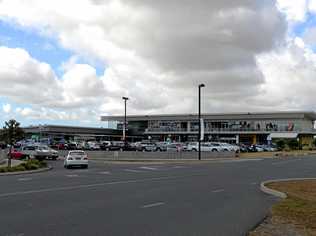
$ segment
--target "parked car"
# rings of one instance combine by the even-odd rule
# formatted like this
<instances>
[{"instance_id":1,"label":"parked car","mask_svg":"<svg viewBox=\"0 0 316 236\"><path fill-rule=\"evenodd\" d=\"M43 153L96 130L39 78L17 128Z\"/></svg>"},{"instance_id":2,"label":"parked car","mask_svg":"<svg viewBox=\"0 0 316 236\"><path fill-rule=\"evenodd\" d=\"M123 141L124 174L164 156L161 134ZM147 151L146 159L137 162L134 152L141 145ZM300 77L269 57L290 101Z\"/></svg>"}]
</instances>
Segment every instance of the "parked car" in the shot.
<instances>
[{"instance_id":1,"label":"parked car","mask_svg":"<svg viewBox=\"0 0 316 236\"><path fill-rule=\"evenodd\" d=\"M219 143L211 142L201 142L201 151L206 152L212 151L213 152L217 152L222 151L225 149L218 144ZM187 149L189 151L193 151L197 152L199 147L198 148L199 143L197 142L190 142L189 144L188 142Z\"/></svg>"},{"instance_id":2,"label":"parked car","mask_svg":"<svg viewBox=\"0 0 316 236\"><path fill-rule=\"evenodd\" d=\"M144 141L136 143L136 149L137 151L141 151L146 152L144 151L152 152L157 150L157 148L155 144L156 143L153 143L149 141Z\"/></svg>"},{"instance_id":3,"label":"parked car","mask_svg":"<svg viewBox=\"0 0 316 236\"><path fill-rule=\"evenodd\" d=\"M248 147L248 151L251 152L263 152L264 150L261 146L257 145L252 145Z\"/></svg>"},{"instance_id":4,"label":"parked car","mask_svg":"<svg viewBox=\"0 0 316 236\"><path fill-rule=\"evenodd\" d=\"M240 150L239 146L230 144L228 143L224 143L220 142L218 143L223 149L223 151L238 152L240 152Z\"/></svg>"},{"instance_id":5,"label":"parked car","mask_svg":"<svg viewBox=\"0 0 316 236\"><path fill-rule=\"evenodd\" d=\"M21 150L13 148L11 151L11 159L20 159L18 160L26 159L26 157ZM7 154L8 158L10 156L9 151Z\"/></svg>"},{"instance_id":6,"label":"parked car","mask_svg":"<svg viewBox=\"0 0 316 236\"><path fill-rule=\"evenodd\" d=\"M167 151L168 143L166 142L157 142L155 143L156 147L156 151Z\"/></svg>"},{"instance_id":7,"label":"parked car","mask_svg":"<svg viewBox=\"0 0 316 236\"><path fill-rule=\"evenodd\" d=\"M109 150L109 149L111 145L111 141L102 141L101 143L100 141L100 146L101 150Z\"/></svg>"},{"instance_id":8,"label":"parked car","mask_svg":"<svg viewBox=\"0 0 316 236\"><path fill-rule=\"evenodd\" d=\"M79 148L78 144L76 143L67 143L66 146L67 150L78 150Z\"/></svg>"},{"instance_id":9,"label":"parked car","mask_svg":"<svg viewBox=\"0 0 316 236\"><path fill-rule=\"evenodd\" d=\"M124 149L125 143L122 141L112 141L110 146L109 146L108 150L113 151L123 151Z\"/></svg>"},{"instance_id":10,"label":"parked car","mask_svg":"<svg viewBox=\"0 0 316 236\"><path fill-rule=\"evenodd\" d=\"M22 148L22 152L25 157L28 158L42 160L48 158L55 160L58 158L58 151L43 145L35 146L35 145L33 146L26 146Z\"/></svg>"},{"instance_id":11,"label":"parked car","mask_svg":"<svg viewBox=\"0 0 316 236\"><path fill-rule=\"evenodd\" d=\"M69 151L67 156L66 157L64 161L64 167L68 169L72 167L79 166L79 167L88 168L88 157L86 153L84 151L80 150L76 150L74 151Z\"/></svg>"},{"instance_id":12,"label":"parked car","mask_svg":"<svg viewBox=\"0 0 316 236\"><path fill-rule=\"evenodd\" d=\"M167 145L167 151L174 151L179 152L186 151L187 149L187 147L182 143L171 143Z\"/></svg>"}]
</instances>

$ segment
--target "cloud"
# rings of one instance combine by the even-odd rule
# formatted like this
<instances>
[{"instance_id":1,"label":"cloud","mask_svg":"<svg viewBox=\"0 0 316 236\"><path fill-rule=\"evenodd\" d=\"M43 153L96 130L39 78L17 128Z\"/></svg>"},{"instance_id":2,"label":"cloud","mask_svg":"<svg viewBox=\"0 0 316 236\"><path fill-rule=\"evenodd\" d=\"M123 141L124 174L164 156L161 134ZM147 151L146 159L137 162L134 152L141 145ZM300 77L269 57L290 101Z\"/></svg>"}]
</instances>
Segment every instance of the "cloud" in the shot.
<instances>
[{"instance_id":1,"label":"cloud","mask_svg":"<svg viewBox=\"0 0 316 236\"><path fill-rule=\"evenodd\" d=\"M7 114L11 112L11 105L9 104L4 104L2 108L3 108L3 112L7 113Z\"/></svg>"},{"instance_id":2,"label":"cloud","mask_svg":"<svg viewBox=\"0 0 316 236\"><path fill-rule=\"evenodd\" d=\"M91 107L97 113L122 114L123 103L120 97L129 96L128 113L161 113L196 112L197 85L202 82L207 85L203 90L203 111L208 112L256 110L269 109L290 109L303 104L312 105L306 100L295 97L298 101L287 99L288 93L282 90L293 86L302 86L297 91L307 93L303 85L295 81L301 76L311 76L315 65L305 58L306 51L287 39L288 21L304 21L308 8L305 1L277 0L278 6L274 0L218 0L180 1L127 0L115 1L84 0L76 1L32 1L4 0L0 3L0 19L7 21L13 21L25 27L34 28L40 33L56 39L64 47L72 51L76 57L82 57L92 61L97 60L105 66L104 75L98 77L92 65L80 65L75 58L64 64L64 73L59 79L49 67L32 58L32 77L40 78L32 83L49 85L53 88L46 92L41 99L35 99L34 93L25 99L21 96L22 101L50 109L59 109L70 113L75 109ZM302 66L307 66L309 72L303 71L297 75L291 74L293 64L297 63L298 57ZM17 101L19 97L7 91L6 94ZM17 84L24 83L12 75L11 83L16 80ZM301 81L313 81L304 77ZM47 69L39 70L40 64ZM288 76L281 80L278 76ZM16 70L26 69L21 66ZM273 104L274 99L280 103ZM41 86L42 91L47 91Z\"/></svg>"}]
</instances>

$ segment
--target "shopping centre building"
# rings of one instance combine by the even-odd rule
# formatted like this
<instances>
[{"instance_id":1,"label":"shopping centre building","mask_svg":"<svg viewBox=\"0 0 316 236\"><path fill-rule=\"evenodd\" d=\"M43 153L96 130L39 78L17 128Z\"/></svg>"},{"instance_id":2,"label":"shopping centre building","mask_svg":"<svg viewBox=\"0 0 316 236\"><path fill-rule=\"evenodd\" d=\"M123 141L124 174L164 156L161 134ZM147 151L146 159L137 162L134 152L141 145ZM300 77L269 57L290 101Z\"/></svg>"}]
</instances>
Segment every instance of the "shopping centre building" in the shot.
<instances>
[{"instance_id":1,"label":"shopping centre building","mask_svg":"<svg viewBox=\"0 0 316 236\"><path fill-rule=\"evenodd\" d=\"M267 113L246 113L214 114L202 114L204 126L204 140L211 141L221 141L233 143L258 144L264 144L269 142L274 139L293 138L299 140L300 144L304 146L310 146L316 133L314 126L316 118L316 113L312 112L271 112ZM193 141L198 139L198 134L199 122L197 114L175 114L173 115L131 115L127 116L127 127L130 134L143 136L150 139L164 141L168 140L175 141ZM117 125L117 130L122 130L124 120L124 116L101 116L102 121L112 122Z\"/></svg>"}]
</instances>

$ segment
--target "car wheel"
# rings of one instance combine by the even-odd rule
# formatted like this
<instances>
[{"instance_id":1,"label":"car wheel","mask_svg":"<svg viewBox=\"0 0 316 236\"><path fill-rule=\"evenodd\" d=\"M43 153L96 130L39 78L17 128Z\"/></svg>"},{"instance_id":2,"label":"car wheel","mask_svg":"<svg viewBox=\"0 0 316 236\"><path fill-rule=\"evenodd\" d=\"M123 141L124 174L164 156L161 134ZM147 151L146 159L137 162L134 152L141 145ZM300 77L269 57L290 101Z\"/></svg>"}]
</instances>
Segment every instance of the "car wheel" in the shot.
<instances>
[{"instance_id":1,"label":"car wheel","mask_svg":"<svg viewBox=\"0 0 316 236\"><path fill-rule=\"evenodd\" d=\"M109 151L109 148L106 148L106 151Z\"/></svg>"},{"instance_id":2,"label":"car wheel","mask_svg":"<svg viewBox=\"0 0 316 236\"><path fill-rule=\"evenodd\" d=\"M218 152L218 150L216 149L212 149L212 152Z\"/></svg>"},{"instance_id":3,"label":"car wheel","mask_svg":"<svg viewBox=\"0 0 316 236\"><path fill-rule=\"evenodd\" d=\"M197 149L192 149L192 151L197 152Z\"/></svg>"},{"instance_id":4,"label":"car wheel","mask_svg":"<svg viewBox=\"0 0 316 236\"><path fill-rule=\"evenodd\" d=\"M120 152L124 151L123 150L123 148L120 148Z\"/></svg>"},{"instance_id":5,"label":"car wheel","mask_svg":"<svg viewBox=\"0 0 316 236\"><path fill-rule=\"evenodd\" d=\"M224 149L224 152L228 152L228 149Z\"/></svg>"}]
</instances>

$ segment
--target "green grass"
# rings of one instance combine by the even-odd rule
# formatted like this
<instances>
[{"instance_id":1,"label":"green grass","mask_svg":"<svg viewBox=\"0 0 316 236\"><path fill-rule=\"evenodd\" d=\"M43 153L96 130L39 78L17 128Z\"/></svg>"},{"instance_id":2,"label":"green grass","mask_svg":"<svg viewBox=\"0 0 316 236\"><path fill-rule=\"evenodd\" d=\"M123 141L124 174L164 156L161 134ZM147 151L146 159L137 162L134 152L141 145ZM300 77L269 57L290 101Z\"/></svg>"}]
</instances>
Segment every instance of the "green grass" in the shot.
<instances>
[{"instance_id":1,"label":"green grass","mask_svg":"<svg viewBox=\"0 0 316 236\"><path fill-rule=\"evenodd\" d=\"M43 161L33 160L29 160L25 162L24 162L19 165L11 167L1 167L0 169L0 173L13 172L24 171L31 170L35 170L41 168L47 167L47 163Z\"/></svg>"}]
</instances>

